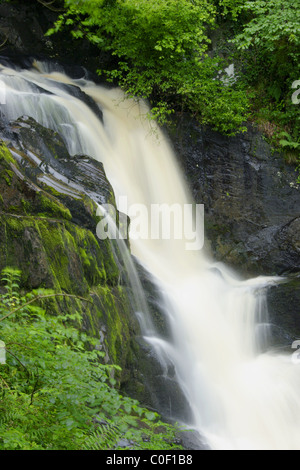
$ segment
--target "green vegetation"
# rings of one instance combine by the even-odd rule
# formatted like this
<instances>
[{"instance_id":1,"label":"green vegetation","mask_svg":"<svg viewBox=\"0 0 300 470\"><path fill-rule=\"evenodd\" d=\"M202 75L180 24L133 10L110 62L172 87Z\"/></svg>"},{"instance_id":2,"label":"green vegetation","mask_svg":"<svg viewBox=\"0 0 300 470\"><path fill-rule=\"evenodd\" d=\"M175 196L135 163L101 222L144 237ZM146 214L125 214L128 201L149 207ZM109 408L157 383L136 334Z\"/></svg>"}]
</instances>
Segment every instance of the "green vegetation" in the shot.
<instances>
[{"instance_id":1,"label":"green vegetation","mask_svg":"<svg viewBox=\"0 0 300 470\"><path fill-rule=\"evenodd\" d=\"M52 34L64 28L71 29L73 37L79 40L85 38L99 47L101 51L110 52L112 59L107 70L97 70L105 79L117 82L130 96L140 97L149 100L152 108L152 117L163 123L174 110L178 112L190 111L204 124L209 124L222 132L230 134L243 128L243 123L247 116L248 101L244 91L240 84L224 83L221 72L229 62L209 54L210 39L209 34L210 29L215 27L215 6L208 0L179 0L175 1L163 0L156 1L140 0L78 0L65 0L66 12L59 16L55 26L47 34Z\"/></svg>"},{"instance_id":2,"label":"green vegetation","mask_svg":"<svg viewBox=\"0 0 300 470\"><path fill-rule=\"evenodd\" d=\"M5 286L5 291L0 298L0 337L6 347L6 363L0 365L0 450L44 450L117 449L120 441L125 439L131 449L179 449L175 437L175 428L161 422L157 414L141 407L137 401L120 395L114 387L115 383L114 375L118 367L101 363L103 353L96 349L96 341L72 326L79 320L76 311L73 315L53 316L47 313L41 304L44 298L55 296L52 291L38 290L22 295L19 288L20 271L7 267L2 273L2 281Z\"/></svg>"},{"instance_id":3,"label":"green vegetation","mask_svg":"<svg viewBox=\"0 0 300 470\"><path fill-rule=\"evenodd\" d=\"M281 147L286 148L285 141L281 139L280 132L285 132L289 134L289 142L294 142L293 151L299 156L300 130L300 108L298 100L292 99L296 88L300 89L300 13L297 3L290 0L283 2L279 0L271 0L265 1L243 1L240 10L242 21L239 27L240 32L234 36L233 43L239 52L237 58L244 68L242 79L253 92L253 117L257 122L268 121L275 125L270 127L273 140Z\"/></svg>"},{"instance_id":4,"label":"green vegetation","mask_svg":"<svg viewBox=\"0 0 300 470\"><path fill-rule=\"evenodd\" d=\"M300 135L300 106L292 102L293 88L300 78L299 62L300 28L300 13L295 2L288 0L282 4L281 0L151 0L66 0L55 4L65 9L48 35L60 31L69 31L76 40L87 39L99 48L100 53L109 53L111 58L107 67L97 71L107 80L113 81L119 85L131 96L146 98L151 103L152 117L163 123L167 121L171 113L191 112L202 124L208 124L217 130L230 135L245 129L243 124L247 119L256 122L274 145L284 150L278 133L288 132L292 142L299 143ZM233 61L235 65L235 77L230 80L223 70ZM292 149L299 159L299 149L296 144Z\"/></svg>"},{"instance_id":5,"label":"green vegetation","mask_svg":"<svg viewBox=\"0 0 300 470\"><path fill-rule=\"evenodd\" d=\"M99 49L99 74L107 80L119 85L130 96L147 99L151 107L151 116L162 124L170 121L170 114L189 112L203 125L208 125L225 134L232 135L245 129L245 122L249 120L257 124L275 147L287 152L287 157L291 160L291 149L295 159L299 159L300 127L300 108L298 90L300 86L300 13L297 3L287 0L283 3L279 0L77 0L55 0L51 2L35 1L57 12L57 20L47 35L59 32L70 33L76 41L87 40ZM293 148L282 145L281 132L289 133ZM235 75L230 79L224 70L232 62L235 66Z\"/></svg>"}]
</instances>

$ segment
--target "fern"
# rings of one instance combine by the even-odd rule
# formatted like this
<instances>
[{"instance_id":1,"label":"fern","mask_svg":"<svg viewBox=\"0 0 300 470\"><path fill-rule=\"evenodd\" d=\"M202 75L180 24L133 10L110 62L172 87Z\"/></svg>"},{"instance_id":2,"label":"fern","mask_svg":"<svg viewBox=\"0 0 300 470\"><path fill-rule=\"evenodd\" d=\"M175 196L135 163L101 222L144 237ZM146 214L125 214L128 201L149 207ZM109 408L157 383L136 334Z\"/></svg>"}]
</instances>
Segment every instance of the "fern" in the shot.
<instances>
[{"instance_id":1,"label":"fern","mask_svg":"<svg viewBox=\"0 0 300 470\"><path fill-rule=\"evenodd\" d=\"M91 432L85 443L83 447L84 450L109 450L114 449L118 446L118 442L122 437L122 432L119 427L119 426L112 423L106 423L104 424L100 424L95 431Z\"/></svg>"},{"instance_id":2,"label":"fern","mask_svg":"<svg viewBox=\"0 0 300 470\"><path fill-rule=\"evenodd\" d=\"M60 316L49 315L43 308L35 304L37 300L57 295L48 291L38 290L25 295L21 294L19 286L21 272L7 268L2 274L2 280L5 285L5 293L0 296L0 339L6 343L7 356L6 363L0 365L0 450L100 450L124 448L121 444L129 442L137 449L144 449L153 445L158 449L174 448L175 428L161 423L158 415L142 408L136 400L121 396L117 390L111 386L111 370L119 367L102 363L103 353L95 349L95 339L79 332L74 326L74 319L78 319L78 313L74 312Z\"/></svg>"},{"instance_id":3,"label":"fern","mask_svg":"<svg viewBox=\"0 0 300 470\"><path fill-rule=\"evenodd\" d=\"M20 300L19 285L21 273L20 271L12 268L5 268L2 272L1 281L6 284L6 293L2 295L0 307L0 314L6 309L10 310L20 305Z\"/></svg>"},{"instance_id":4,"label":"fern","mask_svg":"<svg viewBox=\"0 0 300 470\"><path fill-rule=\"evenodd\" d=\"M296 149L300 147L300 142L297 142L293 141L291 135L286 132L281 132L279 135L279 137L285 137L285 139L281 139L279 142L282 147L287 147L291 149Z\"/></svg>"}]
</instances>

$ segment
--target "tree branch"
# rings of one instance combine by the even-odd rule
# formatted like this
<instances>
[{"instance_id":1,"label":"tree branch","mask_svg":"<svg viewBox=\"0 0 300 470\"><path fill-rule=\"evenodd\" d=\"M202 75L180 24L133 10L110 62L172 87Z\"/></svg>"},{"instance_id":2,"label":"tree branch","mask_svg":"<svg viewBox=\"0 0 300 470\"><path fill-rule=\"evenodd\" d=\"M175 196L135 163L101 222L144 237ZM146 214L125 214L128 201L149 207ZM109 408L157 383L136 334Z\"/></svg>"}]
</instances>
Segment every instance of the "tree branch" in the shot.
<instances>
[{"instance_id":1,"label":"tree branch","mask_svg":"<svg viewBox=\"0 0 300 470\"><path fill-rule=\"evenodd\" d=\"M38 392L39 388L38 389L39 381L40 377L38 373L34 384L33 387L31 395L30 403L29 406L32 406L33 404L34 394Z\"/></svg>"},{"instance_id":2,"label":"tree branch","mask_svg":"<svg viewBox=\"0 0 300 470\"><path fill-rule=\"evenodd\" d=\"M51 2L46 2L42 0L37 0L38 2L47 8L54 12L60 12L64 11L64 9L60 9L52 7L51 5L56 2L54 1L56 0L49 1Z\"/></svg>"},{"instance_id":3,"label":"tree branch","mask_svg":"<svg viewBox=\"0 0 300 470\"><path fill-rule=\"evenodd\" d=\"M1 318L0 317L0 322L12 315L23 308L32 303L38 300L46 298L61 296L66 297L72 298L76 298L90 303L94 303L93 302L89 300L79 296L62 293L58 293L56 294L40 295L29 301L23 304L17 308L13 310L6 315Z\"/></svg>"},{"instance_id":4,"label":"tree branch","mask_svg":"<svg viewBox=\"0 0 300 470\"><path fill-rule=\"evenodd\" d=\"M2 44L0 44L0 49L7 43L8 39L7 36L6 38Z\"/></svg>"},{"instance_id":5,"label":"tree branch","mask_svg":"<svg viewBox=\"0 0 300 470\"><path fill-rule=\"evenodd\" d=\"M10 389L10 387L9 386L3 378L3 377L0 376L1 381L3 382L5 387L8 389Z\"/></svg>"},{"instance_id":6,"label":"tree branch","mask_svg":"<svg viewBox=\"0 0 300 470\"><path fill-rule=\"evenodd\" d=\"M13 354L10 350L6 349L6 352L16 359L19 363L25 370L29 379L30 376L30 373L26 366L22 363L18 357Z\"/></svg>"}]
</instances>

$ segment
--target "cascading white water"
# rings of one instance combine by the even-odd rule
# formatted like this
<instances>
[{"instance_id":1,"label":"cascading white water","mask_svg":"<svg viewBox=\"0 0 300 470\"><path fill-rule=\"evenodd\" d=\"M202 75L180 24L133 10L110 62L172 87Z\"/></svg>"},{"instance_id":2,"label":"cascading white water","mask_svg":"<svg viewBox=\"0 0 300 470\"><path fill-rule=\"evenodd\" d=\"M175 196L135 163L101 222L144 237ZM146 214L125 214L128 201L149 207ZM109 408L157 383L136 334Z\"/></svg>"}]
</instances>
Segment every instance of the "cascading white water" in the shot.
<instances>
[{"instance_id":1,"label":"cascading white water","mask_svg":"<svg viewBox=\"0 0 300 470\"><path fill-rule=\"evenodd\" d=\"M192 409L194 418L190 425L204 436L212 449L275 449L279 450L300 449L300 369L292 361L289 355L272 354L261 349L268 323L265 288L279 279L261 278L244 281L223 265L215 264L205 250L195 251L186 250L186 240L154 240L150 238L131 240L131 251L154 277L161 290L165 310L168 314L173 336L172 344L147 331L147 322L144 333L151 345L175 363L178 381ZM113 186L117 201L121 195L128 197L128 206L139 203L150 209L152 204L191 204L192 200L169 144L157 126L146 119L147 107L144 103L125 100L121 92L97 86L85 79L72 80L62 73L53 73L37 62L36 70L18 71L3 67L1 71L1 79L6 85L6 104L2 110L10 120L25 114L31 116L41 123L61 133L71 154L85 153L103 162L109 180ZM68 92L62 83L79 87L97 103L103 112L103 124L88 106Z\"/></svg>"}]
</instances>

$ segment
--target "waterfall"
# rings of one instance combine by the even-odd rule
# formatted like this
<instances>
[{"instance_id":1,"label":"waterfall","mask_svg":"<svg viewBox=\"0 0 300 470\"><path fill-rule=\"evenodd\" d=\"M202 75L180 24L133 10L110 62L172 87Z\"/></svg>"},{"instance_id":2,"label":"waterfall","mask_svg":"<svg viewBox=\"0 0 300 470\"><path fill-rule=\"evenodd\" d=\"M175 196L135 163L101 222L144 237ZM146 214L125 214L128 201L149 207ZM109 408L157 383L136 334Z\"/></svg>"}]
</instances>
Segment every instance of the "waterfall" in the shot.
<instances>
[{"instance_id":1,"label":"waterfall","mask_svg":"<svg viewBox=\"0 0 300 470\"><path fill-rule=\"evenodd\" d=\"M193 419L185 424L199 432L211 449L300 450L300 371L291 354L279 354L268 350L268 311L266 299L266 288L282 280L278 278L262 277L245 281L223 264L215 263L206 249L187 249L192 239L183 237L131 237L130 245L132 253L152 276L161 293L162 309L167 314L171 332L169 341L155 333L152 323L144 319L145 311L139 311L144 337L162 359L175 365L177 380L192 410ZM41 124L61 133L71 155L86 154L102 162L109 180L114 189L117 203L126 197L127 209L137 204L149 213L154 205L166 204L171 207L194 207L195 205L168 140L155 123L147 118L148 108L144 102L126 99L120 90L98 86L87 78L71 79L58 69L37 62L30 71L1 66L0 79L5 88L6 102L1 108L7 119L16 119L22 115L31 116ZM134 290L142 289L131 263ZM103 114L103 120L90 103L96 104ZM81 92L90 98L86 103L81 99Z\"/></svg>"}]
</instances>

